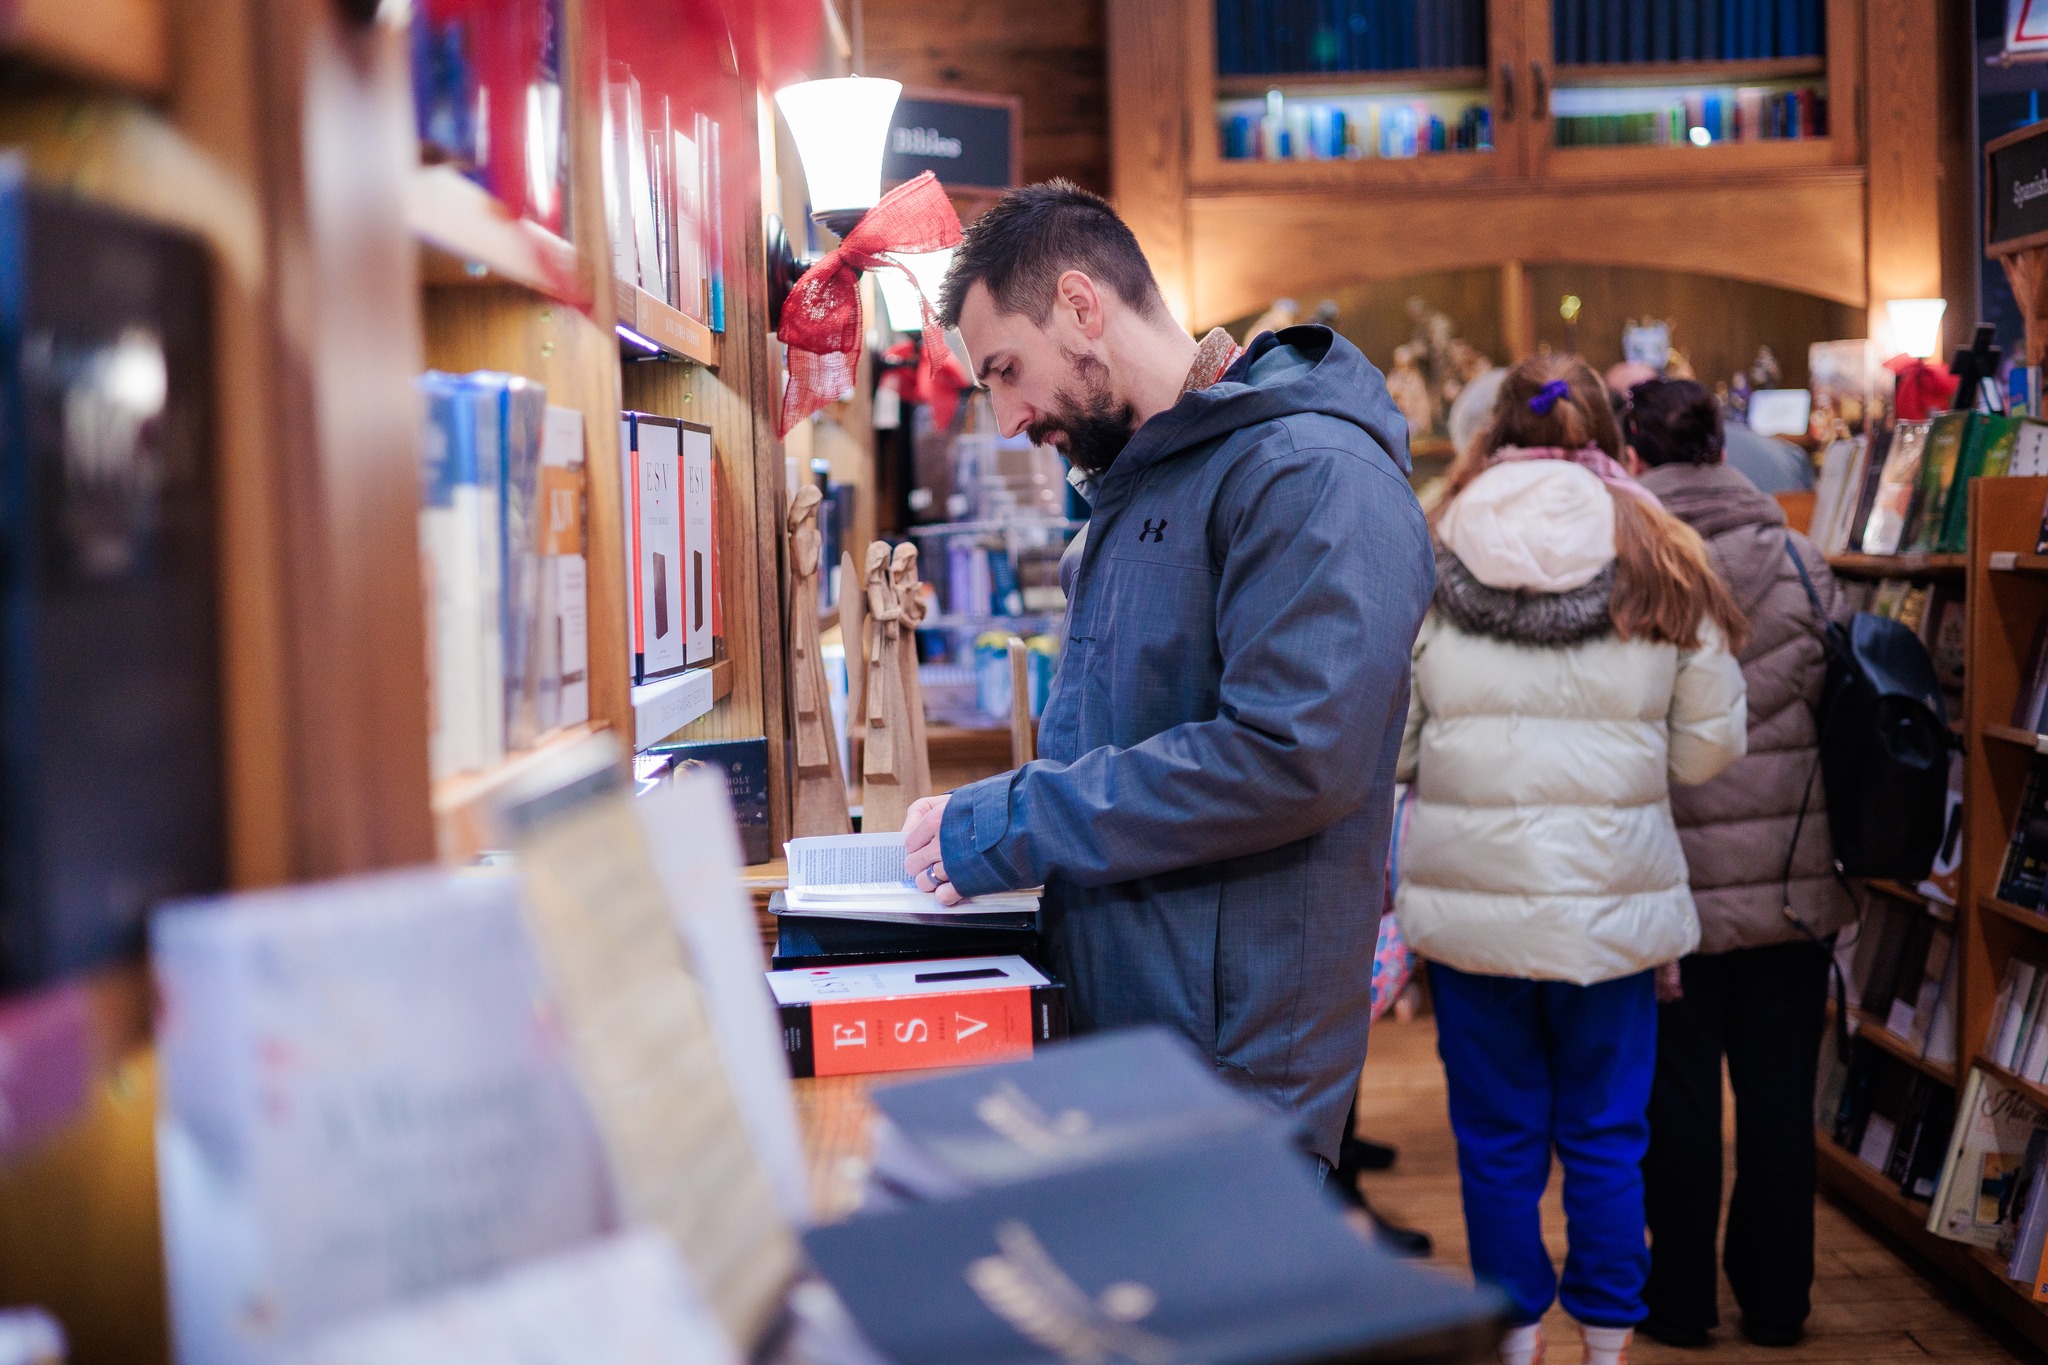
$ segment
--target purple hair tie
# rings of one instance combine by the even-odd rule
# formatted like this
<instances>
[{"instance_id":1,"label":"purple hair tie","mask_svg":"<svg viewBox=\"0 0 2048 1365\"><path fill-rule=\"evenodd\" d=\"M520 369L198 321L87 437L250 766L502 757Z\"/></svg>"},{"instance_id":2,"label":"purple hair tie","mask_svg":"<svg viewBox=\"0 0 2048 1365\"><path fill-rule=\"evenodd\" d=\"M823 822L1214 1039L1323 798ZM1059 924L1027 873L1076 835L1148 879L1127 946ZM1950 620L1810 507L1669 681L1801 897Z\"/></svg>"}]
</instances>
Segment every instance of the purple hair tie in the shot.
<instances>
[{"instance_id":1,"label":"purple hair tie","mask_svg":"<svg viewBox=\"0 0 2048 1365\"><path fill-rule=\"evenodd\" d=\"M1560 378L1548 382L1533 396L1528 400L1528 407L1538 415L1548 415L1559 400L1567 396L1569 389L1568 383Z\"/></svg>"}]
</instances>

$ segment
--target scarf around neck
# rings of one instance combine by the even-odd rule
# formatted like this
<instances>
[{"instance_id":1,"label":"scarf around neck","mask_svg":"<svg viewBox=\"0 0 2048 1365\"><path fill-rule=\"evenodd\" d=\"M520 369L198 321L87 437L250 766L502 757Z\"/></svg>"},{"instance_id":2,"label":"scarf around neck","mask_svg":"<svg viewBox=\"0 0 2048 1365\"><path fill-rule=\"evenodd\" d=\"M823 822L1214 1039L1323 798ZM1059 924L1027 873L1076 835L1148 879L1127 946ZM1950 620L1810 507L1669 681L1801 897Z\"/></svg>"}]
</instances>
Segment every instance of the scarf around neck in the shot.
<instances>
[{"instance_id":1,"label":"scarf around neck","mask_svg":"<svg viewBox=\"0 0 2048 1365\"><path fill-rule=\"evenodd\" d=\"M1580 448L1502 446L1493 453L1490 464L1500 464L1543 459L1559 460L1579 465L1595 475L1610 491L1631 496L1652 508L1662 510L1662 504L1655 494L1638 481L1617 461L1596 446Z\"/></svg>"}]
</instances>

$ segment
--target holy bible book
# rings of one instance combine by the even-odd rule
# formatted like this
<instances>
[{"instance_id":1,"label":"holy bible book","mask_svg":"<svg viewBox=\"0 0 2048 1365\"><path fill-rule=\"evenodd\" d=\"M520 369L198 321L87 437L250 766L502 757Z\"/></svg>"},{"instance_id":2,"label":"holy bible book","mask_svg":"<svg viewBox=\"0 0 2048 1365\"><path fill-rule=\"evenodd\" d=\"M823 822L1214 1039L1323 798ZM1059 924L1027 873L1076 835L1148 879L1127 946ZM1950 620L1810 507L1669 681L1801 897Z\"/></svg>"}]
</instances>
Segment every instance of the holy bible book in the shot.
<instances>
[{"instance_id":1,"label":"holy bible book","mask_svg":"<svg viewBox=\"0 0 2048 1365\"><path fill-rule=\"evenodd\" d=\"M1217 1135L1210 1140L817 1228L804 1238L812 1262L837 1293L868 1342L895 1365L1069 1365L1075 1361L1138 1361L1153 1365L1274 1365L1337 1361L1477 1361L1489 1358L1504 1303L1496 1292L1396 1258L1373 1245L1319 1188L1309 1160L1270 1127Z\"/></svg>"}]
</instances>

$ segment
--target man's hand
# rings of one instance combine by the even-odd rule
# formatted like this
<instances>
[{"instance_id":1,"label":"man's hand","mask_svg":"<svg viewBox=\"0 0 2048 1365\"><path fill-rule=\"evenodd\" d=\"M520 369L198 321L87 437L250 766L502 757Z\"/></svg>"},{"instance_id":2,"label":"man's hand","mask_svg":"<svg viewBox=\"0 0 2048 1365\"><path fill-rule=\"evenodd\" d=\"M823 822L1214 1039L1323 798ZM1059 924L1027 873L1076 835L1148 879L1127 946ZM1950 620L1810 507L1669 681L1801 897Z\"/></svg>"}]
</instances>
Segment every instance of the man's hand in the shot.
<instances>
[{"instance_id":1,"label":"man's hand","mask_svg":"<svg viewBox=\"0 0 2048 1365\"><path fill-rule=\"evenodd\" d=\"M949 880L943 864L940 837L942 819L950 794L918 799L908 810L904 830L906 851L905 870L919 890L935 892L941 903L949 906L959 903L963 898Z\"/></svg>"}]
</instances>

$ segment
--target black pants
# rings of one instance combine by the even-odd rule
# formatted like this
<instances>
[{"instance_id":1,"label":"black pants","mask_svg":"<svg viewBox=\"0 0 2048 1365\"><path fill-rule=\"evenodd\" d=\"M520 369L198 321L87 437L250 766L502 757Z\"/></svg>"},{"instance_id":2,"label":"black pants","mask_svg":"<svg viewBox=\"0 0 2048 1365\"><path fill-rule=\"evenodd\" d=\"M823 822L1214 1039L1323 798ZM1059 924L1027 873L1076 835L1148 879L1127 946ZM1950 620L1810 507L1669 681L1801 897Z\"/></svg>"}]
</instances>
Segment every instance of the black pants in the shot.
<instances>
[{"instance_id":1,"label":"black pants","mask_svg":"<svg viewBox=\"0 0 2048 1365\"><path fill-rule=\"evenodd\" d=\"M1705 1331L1718 1323L1715 1245L1722 1180L1722 1058L1725 1053L1736 1104L1736 1178L1728 1213L1724 1263L1735 1297L1749 1325L1798 1326L1808 1317L1813 1274L1816 1179L1813 1110L1819 1047L1825 1025L1828 967L1825 952L1807 941L1687 957L1681 963L1684 999L1659 1008L1657 1067L1650 1104L1651 1138L1643 1169L1653 1261L1644 1299L1650 1317L1675 1328Z\"/></svg>"}]
</instances>

